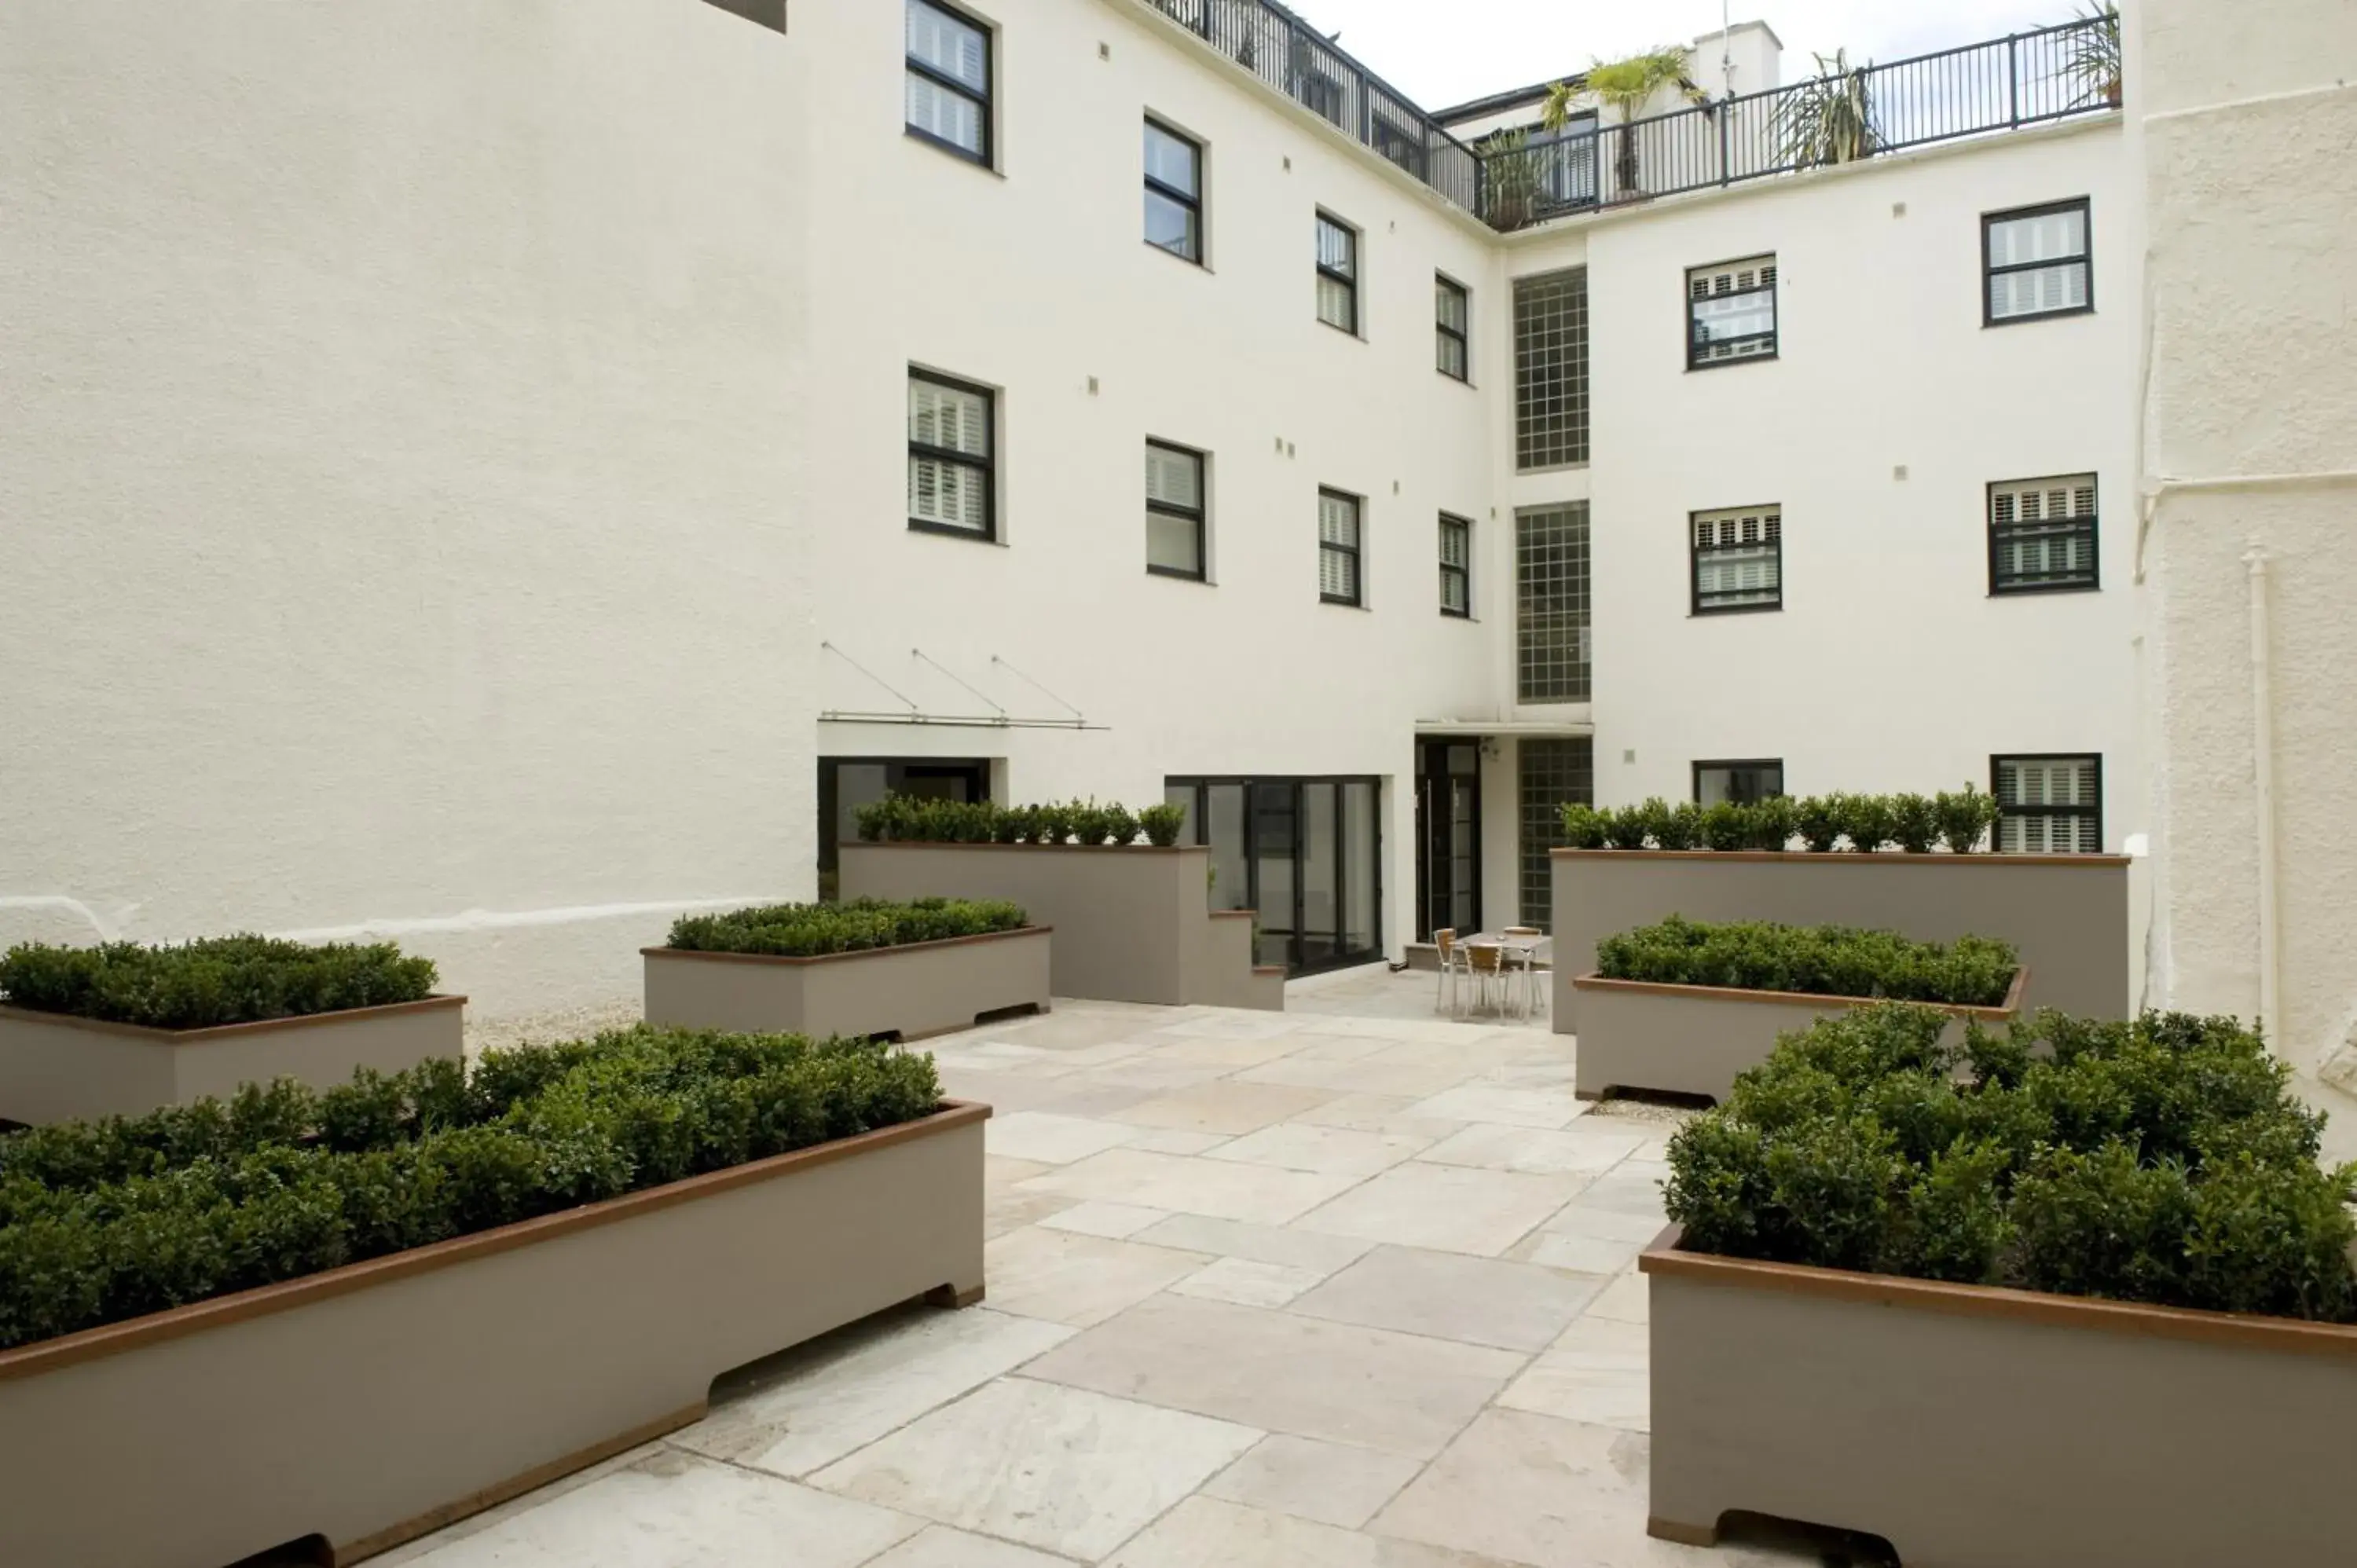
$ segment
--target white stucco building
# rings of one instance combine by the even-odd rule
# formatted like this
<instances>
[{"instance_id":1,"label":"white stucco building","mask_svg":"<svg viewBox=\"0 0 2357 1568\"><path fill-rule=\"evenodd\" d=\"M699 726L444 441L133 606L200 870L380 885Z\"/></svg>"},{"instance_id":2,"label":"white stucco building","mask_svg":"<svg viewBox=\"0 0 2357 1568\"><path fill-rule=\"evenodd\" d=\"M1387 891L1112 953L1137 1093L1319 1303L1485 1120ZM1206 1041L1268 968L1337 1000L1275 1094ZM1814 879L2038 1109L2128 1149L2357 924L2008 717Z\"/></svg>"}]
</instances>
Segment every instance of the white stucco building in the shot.
<instances>
[{"instance_id":1,"label":"white stucco building","mask_svg":"<svg viewBox=\"0 0 2357 1568\"><path fill-rule=\"evenodd\" d=\"M1565 800L1994 786L2029 808L2007 825L2017 847L2134 848L2147 832L2135 578L2145 180L2115 98L2061 76L2055 33L1876 71L1873 156L1791 172L1792 72L1764 24L1699 40L1686 76L1628 116L1577 92L1567 127L1534 130L1543 87L1427 113L1265 0L579 0L260 14L235 1L24 0L0 13L0 307L27 325L0 368L0 505L18 567L0 647L0 939L377 930L429 953L494 1016L634 990L636 946L694 903L808 896L856 804L888 788L1193 804L1227 903L1261 909L1265 960L1305 970L1401 954L1431 929L1544 921L1545 851Z\"/></svg>"}]
</instances>

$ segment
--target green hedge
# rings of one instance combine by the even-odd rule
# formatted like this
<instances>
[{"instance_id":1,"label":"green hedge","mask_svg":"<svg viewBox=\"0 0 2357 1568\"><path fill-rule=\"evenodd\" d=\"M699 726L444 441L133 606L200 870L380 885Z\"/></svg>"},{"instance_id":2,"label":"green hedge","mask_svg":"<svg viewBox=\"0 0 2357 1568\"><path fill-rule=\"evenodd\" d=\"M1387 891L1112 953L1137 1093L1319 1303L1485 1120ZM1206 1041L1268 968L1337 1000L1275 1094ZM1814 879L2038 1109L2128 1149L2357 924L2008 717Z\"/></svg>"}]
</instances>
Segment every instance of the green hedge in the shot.
<instances>
[{"instance_id":1,"label":"green hedge","mask_svg":"<svg viewBox=\"0 0 2357 1568\"><path fill-rule=\"evenodd\" d=\"M679 918L671 929L668 946L683 950L802 957L879 949L1018 929L1028 922L1025 909L1011 902L931 897L905 903L861 899L834 904L772 906Z\"/></svg>"},{"instance_id":2,"label":"green hedge","mask_svg":"<svg viewBox=\"0 0 2357 1568\"><path fill-rule=\"evenodd\" d=\"M199 1028L414 1001L431 994L437 975L431 960L404 956L395 945L308 944L240 934L164 947L119 942L81 949L25 943L0 954L0 1004L28 1009L167 1029Z\"/></svg>"},{"instance_id":3,"label":"green hedge","mask_svg":"<svg viewBox=\"0 0 2357 1568\"><path fill-rule=\"evenodd\" d=\"M414 1248L922 1117L941 1100L931 1058L856 1042L639 1027L573 1043L487 1052L469 1076L456 1061L434 1061L390 1078L362 1069L350 1084L317 1094L290 1079L135 1120L56 1125L0 1136L0 1349Z\"/></svg>"},{"instance_id":4,"label":"green hedge","mask_svg":"<svg viewBox=\"0 0 2357 1568\"><path fill-rule=\"evenodd\" d=\"M1671 1143L1667 1208L1694 1251L2078 1295L2339 1322L2357 1322L2357 1285L2348 1256L2357 1166L2324 1171L2316 1162L2323 1120L2288 1094L2289 1069L2233 1019L2149 1014L2133 1023L2093 1023L2050 1013L2000 1036L1972 1028L1963 1047L1941 1047L1942 1015L1894 1003L1850 1013L1787 1036L1766 1064L1739 1077L1728 1103L1693 1121Z\"/></svg>"},{"instance_id":5,"label":"green hedge","mask_svg":"<svg viewBox=\"0 0 2357 1568\"><path fill-rule=\"evenodd\" d=\"M1990 1007L2003 1003L2019 963L2015 948L2002 940L1967 936L1950 945L1913 940L1891 932L1834 926L1801 927L1764 922L1705 924L1676 918L1608 938L1598 944L1598 972L1609 979Z\"/></svg>"},{"instance_id":6,"label":"green hedge","mask_svg":"<svg viewBox=\"0 0 2357 1568\"><path fill-rule=\"evenodd\" d=\"M1615 809L1569 803L1560 810L1566 847L1587 849L1735 850L1786 851L1797 841L1808 851L1824 853L1840 848L1871 854L1892 846L1909 853L1974 853L1985 847L1999 818L1995 799L1968 784L1963 790L1932 796L1846 794L1701 806L1651 798L1635 806Z\"/></svg>"},{"instance_id":7,"label":"green hedge","mask_svg":"<svg viewBox=\"0 0 2357 1568\"><path fill-rule=\"evenodd\" d=\"M993 802L963 802L894 794L858 810L856 819L859 839L866 842L1127 845L1143 834L1149 843L1162 848L1177 844L1185 819L1185 808L1167 802L1133 811L1121 805L1101 806L1093 800L1008 807Z\"/></svg>"}]
</instances>

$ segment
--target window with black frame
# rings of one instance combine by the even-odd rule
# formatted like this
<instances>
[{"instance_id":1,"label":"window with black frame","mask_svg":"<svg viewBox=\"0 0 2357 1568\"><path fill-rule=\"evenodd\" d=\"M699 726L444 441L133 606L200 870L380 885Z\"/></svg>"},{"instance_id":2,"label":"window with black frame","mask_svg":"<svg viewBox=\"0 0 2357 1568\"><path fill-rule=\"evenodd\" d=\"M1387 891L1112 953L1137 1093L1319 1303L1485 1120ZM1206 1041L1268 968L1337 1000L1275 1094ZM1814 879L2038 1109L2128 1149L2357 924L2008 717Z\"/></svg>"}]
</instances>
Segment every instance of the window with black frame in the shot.
<instances>
[{"instance_id":1,"label":"window with black frame","mask_svg":"<svg viewBox=\"0 0 2357 1568\"><path fill-rule=\"evenodd\" d=\"M1317 315L1319 320L1347 333L1356 334L1359 329L1358 288L1359 266L1359 231L1320 212L1316 219Z\"/></svg>"},{"instance_id":2,"label":"window with black frame","mask_svg":"<svg viewBox=\"0 0 2357 1568\"><path fill-rule=\"evenodd\" d=\"M1443 513L1438 519L1440 610L1443 615L1462 618L1470 617L1469 573L1471 521Z\"/></svg>"},{"instance_id":3,"label":"window with black frame","mask_svg":"<svg viewBox=\"0 0 2357 1568\"><path fill-rule=\"evenodd\" d=\"M996 538L994 395L989 389L912 369L909 377L909 525L912 530L963 535L988 541Z\"/></svg>"},{"instance_id":4,"label":"window with black frame","mask_svg":"<svg viewBox=\"0 0 2357 1568\"><path fill-rule=\"evenodd\" d=\"M1689 325L1688 369L1697 369L1776 357L1779 351L1777 322L1777 263L1774 256L1764 256L1687 270Z\"/></svg>"},{"instance_id":5,"label":"window with black frame","mask_svg":"<svg viewBox=\"0 0 2357 1568\"><path fill-rule=\"evenodd\" d=\"M1697 761L1692 764L1694 800L1704 807L1724 803L1750 804L1784 795L1783 764L1781 759Z\"/></svg>"},{"instance_id":6,"label":"window with black frame","mask_svg":"<svg viewBox=\"0 0 2357 1568\"><path fill-rule=\"evenodd\" d=\"M1201 581L1207 576L1205 458L1201 453L1164 442L1149 440L1146 446L1147 570L1151 573Z\"/></svg>"},{"instance_id":7,"label":"window with black frame","mask_svg":"<svg viewBox=\"0 0 2357 1568\"><path fill-rule=\"evenodd\" d=\"M2095 854L2103 852L2102 760L2099 755L2031 754L1992 757L1992 791L2000 812L1996 842L1998 852L2015 854Z\"/></svg>"},{"instance_id":8,"label":"window with black frame","mask_svg":"<svg viewBox=\"0 0 2357 1568\"><path fill-rule=\"evenodd\" d=\"M1691 513L1692 614L1781 610L1781 508L1767 506Z\"/></svg>"},{"instance_id":9,"label":"window with black frame","mask_svg":"<svg viewBox=\"0 0 2357 1568\"><path fill-rule=\"evenodd\" d=\"M1362 501L1358 498L1340 491L1320 489L1318 503L1319 592L1322 602L1352 607L1364 607L1364 588L1361 568Z\"/></svg>"},{"instance_id":10,"label":"window with black frame","mask_svg":"<svg viewBox=\"0 0 2357 1568\"><path fill-rule=\"evenodd\" d=\"M2091 208L2087 198L1985 215L1983 221L1985 326L1992 326L2090 312L2093 309L2090 233Z\"/></svg>"},{"instance_id":11,"label":"window with black frame","mask_svg":"<svg viewBox=\"0 0 2357 1568\"><path fill-rule=\"evenodd\" d=\"M1989 592L1993 595L2099 589L2097 477L2083 475L1995 483L1988 486Z\"/></svg>"},{"instance_id":12,"label":"window with black frame","mask_svg":"<svg viewBox=\"0 0 2357 1568\"><path fill-rule=\"evenodd\" d=\"M1436 274L1437 368L1440 373L1460 381L1469 381L1469 291L1444 276Z\"/></svg>"},{"instance_id":13,"label":"window with black frame","mask_svg":"<svg viewBox=\"0 0 2357 1568\"><path fill-rule=\"evenodd\" d=\"M1144 124L1144 236L1148 243L1190 262L1200 263L1203 258L1202 186L1202 145L1149 117Z\"/></svg>"},{"instance_id":14,"label":"window with black frame","mask_svg":"<svg viewBox=\"0 0 2357 1568\"><path fill-rule=\"evenodd\" d=\"M906 40L905 121L908 133L988 167L992 162L992 37L987 27L934 0L905 0Z\"/></svg>"}]
</instances>

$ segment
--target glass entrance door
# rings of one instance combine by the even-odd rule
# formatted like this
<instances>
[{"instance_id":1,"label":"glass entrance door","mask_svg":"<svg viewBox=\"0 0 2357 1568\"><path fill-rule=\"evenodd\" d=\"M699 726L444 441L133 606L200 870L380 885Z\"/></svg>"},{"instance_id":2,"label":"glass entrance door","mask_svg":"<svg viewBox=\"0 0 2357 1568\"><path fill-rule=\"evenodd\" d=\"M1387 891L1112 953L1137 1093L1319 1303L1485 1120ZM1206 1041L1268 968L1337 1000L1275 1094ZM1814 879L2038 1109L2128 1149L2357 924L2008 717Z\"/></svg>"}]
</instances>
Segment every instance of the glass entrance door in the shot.
<instances>
[{"instance_id":1,"label":"glass entrance door","mask_svg":"<svg viewBox=\"0 0 2357 1568\"><path fill-rule=\"evenodd\" d=\"M892 793L976 802L989 798L990 764L987 759L837 757L819 758L819 831L818 855L820 897L831 901L835 896L839 844L856 839L858 810Z\"/></svg>"},{"instance_id":2,"label":"glass entrance door","mask_svg":"<svg viewBox=\"0 0 2357 1568\"><path fill-rule=\"evenodd\" d=\"M1437 929L1450 929L1465 934L1481 929L1479 747L1473 740L1418 742L1416 815L1418 904L1417 939L1428 942Z\"/></svg>"},{"instance_id":3,"label":"glass entrance door","mask_svg":"<svg viewBox=\"0 0 2357 1568\"><path fill-rule=\"evenodd\" d=\"M1299 975L1382 958L1378 781L1370 778L1286 778L1245 779L1174 778L1167 780L1166 798L1189 811L1181 840L1211 848L1211 904L1214 909L1253 909L1256 915L1256 961Z\"/></svg>"}]
</instances>

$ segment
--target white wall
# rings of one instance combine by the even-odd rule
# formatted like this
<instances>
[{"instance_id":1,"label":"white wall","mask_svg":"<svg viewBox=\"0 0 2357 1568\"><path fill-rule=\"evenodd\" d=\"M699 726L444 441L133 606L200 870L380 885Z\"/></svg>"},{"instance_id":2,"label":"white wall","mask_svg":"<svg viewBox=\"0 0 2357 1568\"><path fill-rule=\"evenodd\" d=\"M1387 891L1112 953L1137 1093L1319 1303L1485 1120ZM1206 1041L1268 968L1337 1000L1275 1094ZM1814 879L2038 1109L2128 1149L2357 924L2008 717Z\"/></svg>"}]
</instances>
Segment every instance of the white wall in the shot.
<instances>
[{"instance_id":1,"label":"white wall","mask_svg":"<svg viewBox=\"0 0 2357 1568\"><path fill-rule=\"evenodd\" d=\"M173 939L234 929L386 931L435 959L483 1017L637 993L636 948L691 901L808 894L813 643L794 461L802 331L801 67L780 36L692 0L409 0L393 6L15 0L0 11L0 513L10 577L0 628L0 940Z\"/></svg>"},{"instance_id":2,"label":"white wall","mask_svg":"<svg viewBox=\"0 0 2357 1568\"><path fill-rule=\"evenodd\" d=\"M2146 713L2158 749L2153 773L2160 915L2154 940L2156 992L2168 1005L2253 1017L2264 1011L2261 862L2268 853L2256 788L2261 706L2255 690L2250 557L2264 563L2275 797L2279 1000L2266 1026L2313 1099L2336 1117L2327 1144L2339 1158L2357 1153L2357 773L2349 757L2357 725L2357 622L2346 589L2356 574L2357 369L2349 360L2348 301L2357 291L2357 12L2344 0L2282 0L2258 29L2233 11L2183 0L2147 0L2130 15L2131 103L2138 109L2151 238L2143 477L2153 504L2145 559Z\"/></svg>"}]
</instances>

